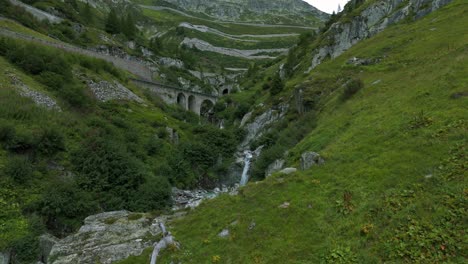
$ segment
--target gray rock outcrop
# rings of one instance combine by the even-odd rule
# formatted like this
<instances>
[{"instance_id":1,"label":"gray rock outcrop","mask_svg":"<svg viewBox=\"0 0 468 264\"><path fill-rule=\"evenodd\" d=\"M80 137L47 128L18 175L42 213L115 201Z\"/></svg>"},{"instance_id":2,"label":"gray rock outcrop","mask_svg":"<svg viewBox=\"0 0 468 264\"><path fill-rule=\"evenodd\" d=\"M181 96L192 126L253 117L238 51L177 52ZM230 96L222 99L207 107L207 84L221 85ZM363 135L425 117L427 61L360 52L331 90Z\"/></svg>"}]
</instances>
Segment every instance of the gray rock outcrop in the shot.
<instances>
[{"instance_id":1,"label":"gray rock outcrop","mask_svg":"<svg viewBox=\"0 0 468 264\"><path fill-rule=\"evenodd\" d=\"M360 15L355 17L346 23L338 22L332 25L325 34L330 41L331 45L323 46L313 51L313 55L312 64L308 71L310 71L319 65L326 57L336 58L354 45L363 40L371 37L381 32L389 26L408 18L414 14L414 18L419 18L430 13L451 2L452 0L381 0L373 3L363 10Z\"/></svg>"},{"instance_id":2,"label":"gray rock outcrop","mask_svg":"<svg viewBox=\"0 0 468 264\"><path fill-rule=\"evenodd\" d=\"M283 159L277 159L279 160L275 160L273 163L268 166L265 172L265 176L268 177L272 175L272 174L281 170L282 170L285 164L285 160Z\"/></svg>"},{"instance_id":3,"label":"gray rock outcrop","mask_svg":"<svg viewBox=\"0 0 468 264\"><path fill-rule=\"evenodd\" d=\"M34 90L25 84L23 82L19 77L12 73L7 73L11 81L11 84L16 88L17 88L21 96L26 97L31 99L38 105L47 108L51 110L61 111L61 109L58 105L56 101L45 93Z\"/></svg>"},{"instance_id":4,"label":"gray rock outcrop","mask_svg":"<svg viewBox=\"0 0 468 264\"><path fill-rule=\"evenodd\" d=\"M49 234L44 234L39 237L40 248L41 250L41 259L46 263L48 263L48 257L54 245L58 243L59 239Z\"/></svg>"},{"instance_id":5,"label":"gray rock outcrop","mask_svg":"<svg viewBox=\"0 0 468 264\"><path fill-rule=\"evenodd\" d=\"M184 64L183 61L180 60L167 57L160 57L158 61L158 62L161 66L170 67L174 67L180 69L184 68Z\"/></svg>"},{"instance_id":6,"label":"gray rock outcrop","mask_svg":"<svg viewBox=\"0 0 468 264\"><path fill-rule=\"evenodd\" d=\"M60 240L53 246L49 258L53 264L92 264L97 263L108 264L134 256L141 255L144 249L152 246L156 241L158 236L162 232L158 224L167 219L152 219L149 215L132 213L127 211L116 211L103 213L87 217L84 221L84 224L77 233Z\"/></svg>"},{"instance_id":7,"label":"gray rock outcrop","mask_svg":"<svg viewBox=\"0 0 468 264\"><path fill-rule=\"evenodd\" d=\"M203 200L212 199L217 197L222 194L236 195L239 185L235 184L233 187L229 187L223 186L220 188L216 188L212 190L205 190L201 189L195 190L181 190L174 187L172 190L172 199L174 204L172 210L177 211L177 210L190 208L191 209L195 208L199 206Z\"/></svg>"},{"instance_id":8,"label":"gray rock outcrop","mask_svg":"<svg viewBox=\"0 0 468 264\"><path fill-rule=\"evenodd\" d=\"M300 164L301 171L302 170L306 170L316 165L320 165L324 163L325 163L325 161L318 153L314 152L306 152L301 155Z\"/></svg>"},{"instance_id":9,"label":"gray rock outcrop","mask_svg":"<svg viewBox=\"0 0 468 264\"><path fill-rule=\"evenodd\" d=\"M280 173L283 174L289 175L290 174L297 172L297 169L295 168L286 168L282 170L281 169Z\"/></svg>"},{"instance_id":10,"label":"gray rock outcrop","mask_svg":"<svg viewBox=\"0 0 468 264\"><path fill-rule=\"evenodd\" d=\"M10 252L0 252L0 264L9 264L10 262Z\"/></svg>"},{"instance_id":11,"label":"gray rock outcrop","mask_svg":"<svg viewBox=\"0 0 468 264\"><path fill-rule=\"evenodd\" d=\"M266 132L266 128L270 125L278 121L283 118L287 111L290 105L281 105L276 108L269 109L261 115L256 117L253 121L244 125L247 133L243 141L240 145L240 149L246 149L250 144L254 140L258 138Z\"/></svg>"},{"instance_id":12,"label":"gray rock outcrop","mask_svg":"<svg viewBox=\"0 0 468 264\"><path fill-rule=\"evenodd\" d=\"M95 82L92 80L87 80L87 84L88 86L99 101L105 102L113 100L128 100L135 101L139 103L143 103L143 100L123 85L116 81L112 83L107 81L101 81Z\"/></svg>"}]
</instances>

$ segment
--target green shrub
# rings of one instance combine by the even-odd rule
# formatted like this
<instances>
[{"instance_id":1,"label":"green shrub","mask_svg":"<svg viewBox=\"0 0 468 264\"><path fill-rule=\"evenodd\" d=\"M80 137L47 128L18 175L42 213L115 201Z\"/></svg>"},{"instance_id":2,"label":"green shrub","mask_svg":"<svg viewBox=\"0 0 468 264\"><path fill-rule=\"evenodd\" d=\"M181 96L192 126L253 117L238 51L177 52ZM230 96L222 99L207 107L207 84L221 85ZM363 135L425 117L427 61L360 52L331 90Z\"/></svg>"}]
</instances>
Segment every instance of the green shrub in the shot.
<instances>
[{"instance_id":1,"label":"green shrub","mask_svg":"<svg viewBox=\"0 0 468 264\"><path fill-rule=\"evenodd\" d=\"M359 79L351 79L351 80L347 82L344 86L344 90L342 95L341 98L342 101L345 101L349 99L354 95L360 90L364 87L364 83Z\"/></svg>"},{"instance_id":2,"label":"green shrub","mask_svg":"<svg viewBox=\"0 0 468 264\"><path fill-rule=\"evenodd\" d=\"M133 197L130 203L130 207L132 211L136 211L145 212L158 209L163 209L167 207L171 204L171 186L166 178L160 177L151 177L146 179L145 183L140 186L137 192L135 192Z\"/></svg>"},{"instance_id":3,"label":"green shrub","mask_svg":"<svg viewBox=\"0 0 468 264\"><path fill-rule=\"evenodd\" d=\"M34 137L31 131L23 129L18 129L20 130L15 130L14 136L7 141L5 143L5 148L10 151L16 153L25 153L25 152L33 150L35 146L35 142Z\"/></svg>"},{"instance_id":4,"label":"green shrub","mask_svg":"<svg viewBox=\"0 0 468 264\"><path fill-rule=\"evenodd\" d=\"M63 135L57 128L53 127L47 127L42 130L38 140L37 147L37 151L41 154L48 156L50 156L54 155L59 152L65 150L64 136Z\"/></svg>"},{"instance_id":5,"label":"green shrub","mask_svg":"<svg viewBox=\"0 0 468 264\"><path fill-rule=\"evenodd\" d=\"M47 71L42 71L37 78L39 81L47 87L53 89L51 90L60 91L65 81L64 77L61 75L53 72Z\"/></svg>"},{"instance_id":6,"label":"green shrub","mask_svg":"<svg viewBox=\"0 0 468 264\"><path fill-rule=\"evenodd\" d=\"M329 255L325 257L325 263L347 264L354 263L358 263L356 255L349 247L339 247L330 251Z\"/></svg>"},{"instance_id":7,"label":"green shrub","mask_svg":"<svg viewBox=\"0 0 468 264\"><path fill-rule=\"evenodd\" d=\"M71 232L81 225L81 222L83 218L98 211L98 206L92 194L82 190L73 182L65 182L60 181L56 182L52 182L47 185L40 199L37 204L37 209L44 218L44 220L49 230L52 230L55 235L62 236Z\"/></svg>"},{"instance_id":8,"label":"green shrub","mask_svg":"<svg viewBox=\"0 0 468 264\"><path fill-rule=\"evenodd\" d=\"M111 141L104 138L98 138L94 139L89 139L82 143L82 147L74 153L72 160L75 172L78 174L76 178L78 185L85 190L99 194L99 201L102 207L108 210L116 210L124 208L129 208L129 203L130 199L144 181L144 179L150 176L144 165L132 155L128 153L124 146L115 141Z\"/></svg>"},{"instance_id":9,"label":"green shrub","mask_svg":"<svg viewBox=\"0 0 468 264\"><path fill-rule=\"evenodd\" d=\"M4 174L14 180L15 182L20 183L24 183L28 181L33 178L33 167L31 163L27 158L19 156L18 156L11 158L7 164L4 170Z\"/></svg>"},{"instance_id":10,"label":"green shrub","mask_svg":"<svg viewBox=\"0 0 468 264\"><path fill-rule=\"evenodd\" d=\"M45 232L44 228L38 216L30 216L28 220L28 233L16 240L11 244L11 252L12 257L10 263L33 263L37 260L40 255L40 247L39 240L37 237Z\"/></svg>"},{"instance_id":11,"label":"green shrub","mask_svg":"<svg viewBox=\"0 0 468 264\"><path fill-rule=\"evenodd\" d=\"M3 142L10 142L14 139L15 133L15 127L10 123L6 120L2 119L0 121L0 141Z\"/></svg>"},{"instance_id":12,"label":"green shrub","mask_svg":"<svg viewBox=\"0 0 468 264\"><path fill-rule=\"evenodd\" d=\"M433 119L427 115L424 111L420 111L419 113L414 116L411 120L409 125L409 129L416 129L430 126L433 122Z\"/></svg>"}]
</instances>

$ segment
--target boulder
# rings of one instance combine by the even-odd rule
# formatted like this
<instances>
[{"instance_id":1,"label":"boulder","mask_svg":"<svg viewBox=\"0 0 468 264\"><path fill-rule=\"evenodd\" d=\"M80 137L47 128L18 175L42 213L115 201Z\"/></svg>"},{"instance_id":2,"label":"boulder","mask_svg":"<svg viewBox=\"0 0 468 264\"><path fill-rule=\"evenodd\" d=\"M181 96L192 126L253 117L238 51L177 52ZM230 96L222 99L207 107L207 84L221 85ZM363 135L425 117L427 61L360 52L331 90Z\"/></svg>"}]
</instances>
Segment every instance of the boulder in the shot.
<instances>
[{"instance_id":1,"label":"boulder","mask_svg":"<svg viewBox=\"0 0 468 264\"><path fill-rule=\"evenodd\" d=\"M230 233L229 230L230 229L225 229L221 231L218 235L219 237L224 238L228 237Z\"/></svg>"},{"instance_id":2,"label":"boulder","mask_svg":"<svg viewBox=\"0 0 468 264\"><path fill-rule=\"evenodd\" d=\"M314 152L306 152L301 155L300 164L301 171L302 170L306 170L312 167L312 166L319 165L323 164L325 162L324 160L318 153Z\"/></svg>"},{"instance_id":3,"label":"boulder","mask_svg":"<svg viewBox=\"0 0 468 264\"><path fill-rule=\"evenodd\" d=\"M288 175L293 173L297 172L297 169L295 168L286 168L282 170L281 169L280 173Z\"/></svg>"},{"instance_id":4,"label":"boulder","mask_svg":"<svg viewBox=\"0 0 468 264\"><path fill-rule=\"evenodd\" d=\"M126 211L116 211L114 212L108 212L90 216L85 219L84 224L77 233L64 238L58 241L53 245L48 259L54 259L51 263L58 264L92 264L97 263L108 264L128 258L130 256L137 256L142 254L143 250L153 245L157 240L162 231L158 225L159 222L166 221L168 217L160 217L153 219L150 215L133 213ZM46 241L50 242L49 237Z\"/></svg>"},{"instance_id":5,"label":"boulder","mask_svg":"<svg viewBox=\"0 0 468 264\"><path fill-rule=\"evenodd\" d=\"M285 162L285 160L283 159L280 159L276 160L268 166L265 172L265 177L269 177L272 174L279 171L283 169Z\"/></svg>"},{"instance_id":6,"label":"boulder","mask_svg":"<svg viewBox=\"0 0 468 264\"><path fill-rule=\"evenodd\" d=\"M59 239L49 234L44 234L39 237L40 248L41 250L41 260L45 262L46 263L48 263L48 257L54 245L58 243L59 241Z\"/></svg>"}]
</instances>

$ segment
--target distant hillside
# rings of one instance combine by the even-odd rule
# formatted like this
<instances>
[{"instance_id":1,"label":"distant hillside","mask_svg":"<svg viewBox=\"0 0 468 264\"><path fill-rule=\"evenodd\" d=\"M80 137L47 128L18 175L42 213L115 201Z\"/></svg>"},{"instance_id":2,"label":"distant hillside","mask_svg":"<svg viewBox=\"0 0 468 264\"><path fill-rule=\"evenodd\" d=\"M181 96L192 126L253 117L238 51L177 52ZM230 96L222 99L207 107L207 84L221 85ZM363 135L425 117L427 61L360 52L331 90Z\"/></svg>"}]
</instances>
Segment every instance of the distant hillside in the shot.
<instances>
[{"instance_id":1,"label":"distant hillside","mask_svg":"<svg viewBox=\"0 0 468 264\"><path fill-rule=\"evenodd\" d=\"M312 6L301 0L214 0L196 0L192 1L184 0L159 0L157 1L143 1L163 5L167 5L191 12L200 14L220 20L225 21L249 22L285 24L308 25L317 25L317 23L323 21L328 18L327 14L320 11Z\"/></svg>"}]
</instances>

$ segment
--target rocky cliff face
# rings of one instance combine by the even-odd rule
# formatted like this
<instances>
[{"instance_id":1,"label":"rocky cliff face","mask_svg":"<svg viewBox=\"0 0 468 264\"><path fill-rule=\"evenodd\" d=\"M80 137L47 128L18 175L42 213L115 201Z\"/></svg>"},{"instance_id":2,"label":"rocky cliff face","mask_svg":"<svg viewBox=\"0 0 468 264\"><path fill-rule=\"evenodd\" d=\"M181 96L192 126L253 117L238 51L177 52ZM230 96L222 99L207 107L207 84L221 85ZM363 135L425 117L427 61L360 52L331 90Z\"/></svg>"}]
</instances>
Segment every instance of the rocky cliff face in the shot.
<instances>
[{"instance_id":1,"label":"rocky cliff face","mask_svg":"<svg viewBox=\"0 0 468 264\"><path fill-rule=\"evenodd\" d=\"M362 40L373 36L387 28L389 26L405 19L417 19L430 13L451 2L453 0L381 0L375 2L364 8L360 14L345 22L338 22L332 25L326 33L328 43L334 43L314 49L312 64L309 71L316 67L327 57L335 58Z\"/></svg>"},{"instance_id":2,"label":"rocky cliff face","mask_svg":"<svg viewBox=\"0 0 468 264\"><path fill-rule=\"evenodd\" d=\"M299 19L304 16L311 15L323 21L329 16L301 0L214 0L163 0L166 2L177 6L185 10L205 14L221 20L241 21L250 20L259 20L258 16L269 15L279 15L295 17ZM257 16L256 18L251 16Z\"/></svg>"}]
</instances>

